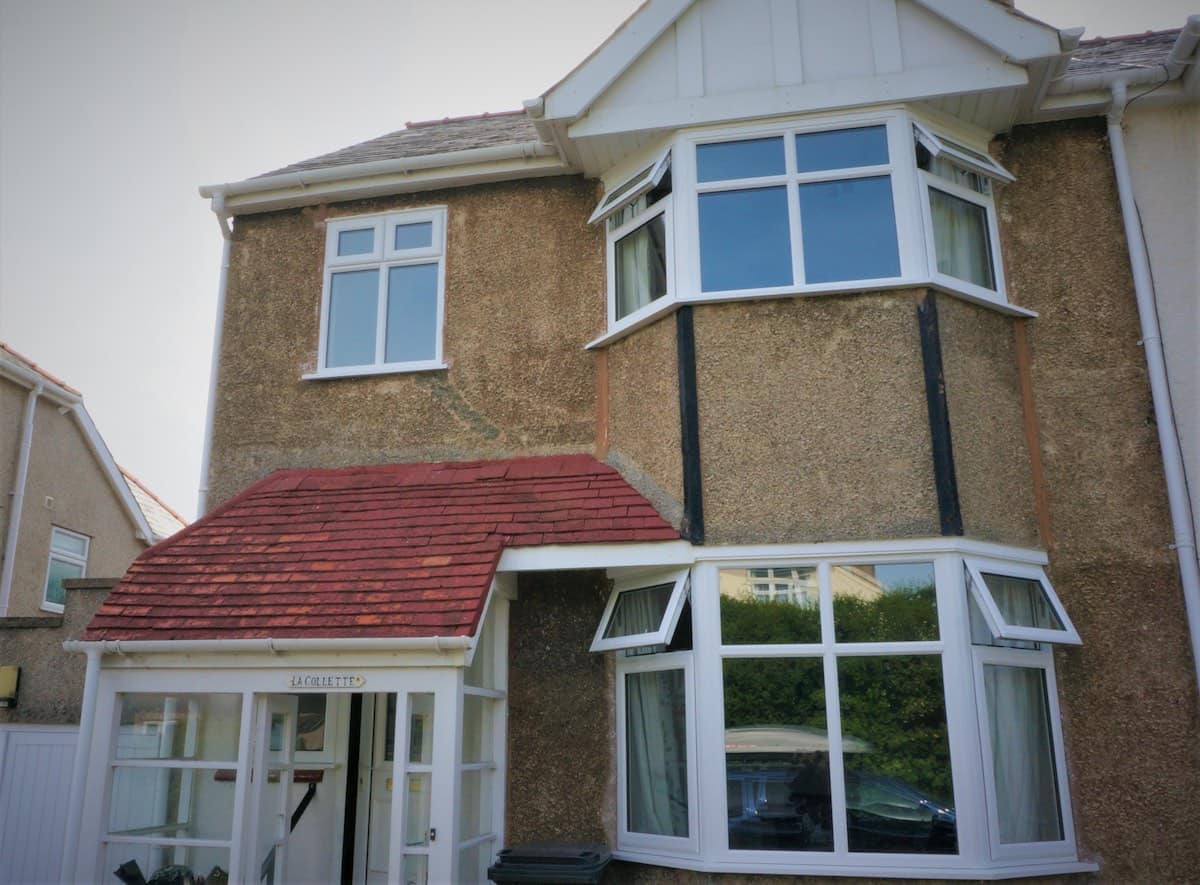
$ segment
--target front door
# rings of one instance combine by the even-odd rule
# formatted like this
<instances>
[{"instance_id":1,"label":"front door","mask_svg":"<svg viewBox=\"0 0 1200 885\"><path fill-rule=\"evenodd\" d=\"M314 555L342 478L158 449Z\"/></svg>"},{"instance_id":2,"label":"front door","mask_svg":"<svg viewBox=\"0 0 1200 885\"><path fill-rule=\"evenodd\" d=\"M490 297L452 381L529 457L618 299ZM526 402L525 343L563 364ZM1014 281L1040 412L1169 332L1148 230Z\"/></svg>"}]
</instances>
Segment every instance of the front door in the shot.
<instances>
[{"instance_id":1,"label":"front door","mask_svg":"<svg viewBox=\"0 0 1200 885\"><path fill-rule=\"evenodd\" d=\"M354 881L381 884L399 879L405 885L426 885L430 880L431 855L438 831L430 824L435 776L433 763L435 694L410 691L370 695L364 698L359 780L364 792L359 798ZM392 838L402 838L398 871L391 868Z\"/></svg>"}]
</instances>

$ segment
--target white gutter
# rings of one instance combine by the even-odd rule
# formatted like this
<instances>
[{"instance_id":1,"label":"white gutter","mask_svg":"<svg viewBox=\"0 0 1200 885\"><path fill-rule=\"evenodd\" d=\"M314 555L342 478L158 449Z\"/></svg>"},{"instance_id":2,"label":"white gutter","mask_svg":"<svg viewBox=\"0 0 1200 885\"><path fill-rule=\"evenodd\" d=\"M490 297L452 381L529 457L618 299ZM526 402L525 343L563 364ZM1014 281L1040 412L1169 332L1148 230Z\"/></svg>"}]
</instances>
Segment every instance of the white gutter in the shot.
<instances>
[{"instance_id":1,"label":"white gutter","mask_svg":"<svg viewBox=\"0 0 1200 885\"><path fill-rule=\"evenodd\" d=\"M471 637L458 636L442 637L367 638L278 638L171 640L113 640L89 641L69 640L63 643L63 648L70 652L78 652L121 655L138 654L226 654L243 652L264 653L341 651L350 652L391 651L403 652L430 651L441 653L470 649L474 641Z\"/></svg>"},{"instance_id":2,"label":"white gutter","mask_svg":"<svg viewBox=\"0 0 1200 885\"><path fill-rule=\"evenodd\" d=\"M1118 83L1123 84L1125 88L1137 86L1154 86L1177 78L1195 61L1191 58L1200 40L1200 15L1191 15L1187 20L1176 40L1164 64L1097 74L1075 76L1061 79L1050 90L1051 95L1071 95L1098 91L1111 92Z\"/></svg>"},{"instance_id":3,"label":"white gutter","mask_svg":"<svg viewBox=\"0 0 1200 885\"><path fill-rule=\"evenodd\" d=\"M23 509L23 501L31 452L35 413L38 399L43 393L43 385L37 384L29 390L23 415L19 452L13 489L10 496L9 515L2 565L0 569L0 617L7 617L10 600L19 532Z\"/></svg>"},{"instance_id":4,"label":"white gutter","mask_svg":"<svg viewBox=\"0 0 1200 885\"><path fill-rule=\"evenodd\" d=\"M224 193L218 192L212 195L212 210L216 216L223 241L221 265L219 275L214 334L210 364L209 387L207 401L205 426L200 465L200 480L198 492L196 518L205 516L211 475L211 454L215 408L226 295L230 262L232 233L227 214L224 210Z\"/></svg>"},{"instance_id":5,"label":"white gutter","mask_svg":"<svg viewBox=\"0 0 1200 885\"><path fill-rule=\"evenodd\" d=\"M86 649L87 656L80 722L67 807L68 814L63 844L67 849L60 875L61 882L75 882L79 847L79 839L82 821L82 810L88 769L87 758L92 744L101 655L99 649Z\"/></svg>"},{"instance_id":6,"label":"white gutter","mask_svg":"<svg viewBox=\"0 0 1200 885\"><path fill-rule=\"evenodd\" d=\"M1176 430L1159 325L1156 309L1148 253L1137 210L1123 135L1122 120L1127 101L1127 83L1119 80L1112 84L1112 103L1108 118L1108 130L1124 226L1130 257L1143 346L1145 352L1159 441L1162 452L1168 502L1174 534L1174 546L1179 566L1198 688L1200 688L1200 570L1181 447ZM1200 17L1192 17L1189 21L1200 34ZM1197 41L1192 39L1193 50Z\"/></svg>"},{"instance_id":7,"label":"white gutter","mask_svg":"<svg viewBox=\"0 0 1200 885\"><path fill-rule=\"evenodd\" d=\"M399 158L281 173L237 182L202 186L200 192L201 197L214 198L219 194L233 197L295 187L303 189L314 185L353 179L400 174L429 169L504 161L558 156L554 146L536 142L525 142L404 158Z\"/></svg>"}]
</instances>

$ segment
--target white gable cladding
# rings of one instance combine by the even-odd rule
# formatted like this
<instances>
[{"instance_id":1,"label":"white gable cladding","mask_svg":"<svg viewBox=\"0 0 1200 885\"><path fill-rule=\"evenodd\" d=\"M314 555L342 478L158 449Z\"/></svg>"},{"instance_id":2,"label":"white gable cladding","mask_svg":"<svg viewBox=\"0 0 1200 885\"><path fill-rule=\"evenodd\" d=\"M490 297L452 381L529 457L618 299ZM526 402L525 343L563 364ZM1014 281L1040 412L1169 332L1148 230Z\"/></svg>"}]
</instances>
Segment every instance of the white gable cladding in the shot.
<instances>
[{"instance_id":1,"label":"white gable cladding","mask_svg":"<svg viewBox=\"0 0 1200 885\"><path fill-rule=\"evenodd\" d=\"M996 93L983 118L966 120L983 125L1006 118L1029 79L1026 68L1006 61L1000 52L914 0L697 0L658 36L597 98L568 131L573 140L604 141L622 134L900 101L917 101L957 94ZM586 160L590 146L578 145ZM590 149L604 151L596 142Z\"/></svg>"}]
</instances>

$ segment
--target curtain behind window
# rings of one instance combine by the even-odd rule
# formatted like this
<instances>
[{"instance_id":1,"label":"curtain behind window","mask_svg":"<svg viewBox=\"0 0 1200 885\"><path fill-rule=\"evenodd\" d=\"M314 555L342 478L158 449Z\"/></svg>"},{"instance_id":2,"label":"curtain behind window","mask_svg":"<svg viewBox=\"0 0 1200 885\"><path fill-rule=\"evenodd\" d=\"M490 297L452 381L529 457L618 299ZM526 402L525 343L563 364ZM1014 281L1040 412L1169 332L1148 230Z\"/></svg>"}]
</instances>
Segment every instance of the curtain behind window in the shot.
<instances>
[{"instance_id":1,"label":"curtain behind window","mask_svg":"<svg viewBox=\"0 0 1200 885\"><path fill-rule=\"evenodd\" d=\"M683 669L657 671L626 674L626 717L628 829L632 832L681 837L688 837L688 818L685 679Z\"/></svg>"}]
</instances>

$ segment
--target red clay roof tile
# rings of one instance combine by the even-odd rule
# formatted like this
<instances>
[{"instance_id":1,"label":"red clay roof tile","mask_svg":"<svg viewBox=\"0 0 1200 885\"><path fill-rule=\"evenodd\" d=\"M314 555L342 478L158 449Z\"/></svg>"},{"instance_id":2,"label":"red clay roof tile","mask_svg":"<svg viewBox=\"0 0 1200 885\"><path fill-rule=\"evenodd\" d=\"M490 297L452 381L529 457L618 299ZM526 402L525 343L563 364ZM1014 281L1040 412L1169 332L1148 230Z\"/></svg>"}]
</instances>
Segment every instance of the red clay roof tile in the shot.
<instances>
[{"instance_id":1,"label":"red clay roof tile","mask_svg":"<svg viewBox=\"0 0 1200 885\"><path fill-rule=\"evenodd\" d=\"M273 473L173 537L146 551L133 563L96 614L83 636L88 641L288 637L405 637L471 635L475 630L503 547L548 544L641 542L679 539L679 534L615 470L585 454L496 461L424 463L329 469L291 469Z\"/></svg>"}]
</instances>

